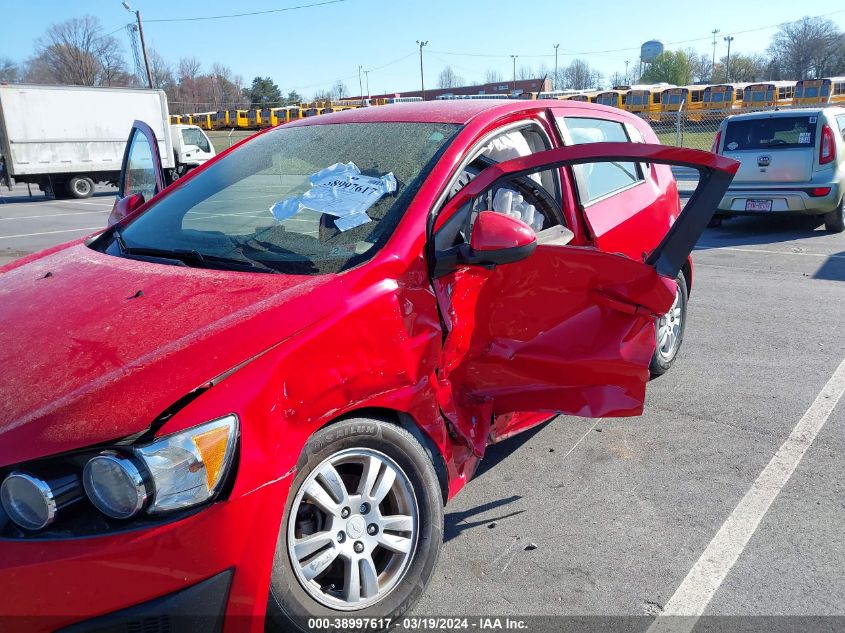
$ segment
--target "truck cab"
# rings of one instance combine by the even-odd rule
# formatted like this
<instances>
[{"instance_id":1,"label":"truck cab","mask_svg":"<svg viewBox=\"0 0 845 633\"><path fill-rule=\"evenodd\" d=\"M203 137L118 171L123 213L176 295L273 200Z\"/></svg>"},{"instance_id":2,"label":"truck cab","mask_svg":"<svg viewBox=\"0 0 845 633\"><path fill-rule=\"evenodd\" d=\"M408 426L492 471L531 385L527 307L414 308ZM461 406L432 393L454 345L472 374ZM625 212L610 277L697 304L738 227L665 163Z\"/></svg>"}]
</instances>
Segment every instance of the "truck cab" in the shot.
<instances>
[{"instance_id":1,"label":"truck cab","mask_svg":"<svg viewBox=\"0 0 845 633\"><path fill-rule=\"evenodd\" d=\"M208 137L200 127L192 125L177 124L170 126L170 133L177 171L182 175L191 169L201 165L214 156L216 152Z\"/></svg>"}]
</instances>

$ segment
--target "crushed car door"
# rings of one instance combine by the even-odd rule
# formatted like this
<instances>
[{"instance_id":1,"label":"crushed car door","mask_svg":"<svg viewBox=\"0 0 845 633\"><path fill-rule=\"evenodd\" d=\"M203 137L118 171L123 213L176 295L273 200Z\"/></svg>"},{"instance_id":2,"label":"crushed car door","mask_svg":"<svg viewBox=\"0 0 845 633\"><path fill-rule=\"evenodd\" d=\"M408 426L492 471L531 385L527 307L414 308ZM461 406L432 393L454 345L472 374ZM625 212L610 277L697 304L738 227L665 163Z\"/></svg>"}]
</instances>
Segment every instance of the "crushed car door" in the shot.
<instances>
[{"instance_id":1,"label":"crushed car door","mask_svg":"<svg viewBox=\"0 0 845 633\"><path fill-rule=\"evenodd\" d=\"M649 364L655 346L654 319L670 308L675 296L674 279L707 224L736 171L737 162L705 152L657 145L624 143L599 143L565 147L521 157L488 167L451 199L431 222L429 249L433 282L445 330L441 361L438 371L440 408L478 456L484 451L492 416L521 411L548 411L590 417L639 415L642 411ZM656 248L638 261L623 255L604 253L592 247L566 245L572 233L562 227L535 235L530 227L512 218L490 222L495 214L487 210L495 190L542 170L573 165L616 161L640 161L691 167L701 172L697 190ZM486 236L479 237L478 225L482 217Z\"/></svg>"},{"instance_id":2,"label":"crushed car door","mask_svg":"<svg viewBox=\"0 0 845 633\"><path fill-rule=\"evenodd\" d=\"M118 186L118 194L108 221L109 227L138 209L142 205L165 188L165 182L159 146L154 132L148 124L136 120L133 124L123 156Z\"/></svg>"}]
</instances>

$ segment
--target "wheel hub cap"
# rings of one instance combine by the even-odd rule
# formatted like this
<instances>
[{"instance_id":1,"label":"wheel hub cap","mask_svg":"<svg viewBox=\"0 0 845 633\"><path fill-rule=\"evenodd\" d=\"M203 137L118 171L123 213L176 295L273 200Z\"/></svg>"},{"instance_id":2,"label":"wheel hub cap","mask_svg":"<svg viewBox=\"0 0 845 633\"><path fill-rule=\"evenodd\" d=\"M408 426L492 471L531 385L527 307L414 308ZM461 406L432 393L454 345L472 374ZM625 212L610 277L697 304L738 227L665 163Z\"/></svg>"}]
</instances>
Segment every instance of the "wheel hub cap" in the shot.
<instances>
[{"instance_id":1,"label":"wheel hub cap","mask_svg":"<svg viewBox=\"0 0 845 633\"><path fill-rule=\"evenodd\" d=\"M331 608L350 611L362 609L383 599L400 583L413 559L418 537L418 504L410 481L401 468L388 456L375 450L356 448L338 452L321 462L299 487L287 521L288 557L298 581L311 598Z\"/></svg>"}]
</instances>

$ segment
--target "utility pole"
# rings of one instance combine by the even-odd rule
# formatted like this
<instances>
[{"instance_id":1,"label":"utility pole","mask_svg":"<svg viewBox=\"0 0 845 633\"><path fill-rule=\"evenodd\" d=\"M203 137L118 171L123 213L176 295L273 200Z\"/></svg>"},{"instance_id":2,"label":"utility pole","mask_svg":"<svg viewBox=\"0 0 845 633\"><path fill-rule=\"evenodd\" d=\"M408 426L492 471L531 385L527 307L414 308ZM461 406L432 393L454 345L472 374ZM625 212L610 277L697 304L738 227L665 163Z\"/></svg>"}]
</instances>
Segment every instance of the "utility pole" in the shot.
<instances>
[{"instance_id":1,"label":"utility pole","mask_svg":"<svg viewBox=\"0 0 845 633\"><path fill-rule=\"evenodd\" d=\"M558 50L559 44L554 44L555 54L555 63L553 79L553 84L552 89L555 90L557 89L557 83L556 85L558 73Z\"/></svg>"},{"instance_id":2,"label":"utility pole","mask_svg":"<svg viewBox=\"0 0 845 633\"><path fill-rule=\"evenodd\" d=\"M129 3L123 0L122 4L125 9L131 13L134 13L136 17L139 33L140 42L146 70L148 86L151 90L154 87L153 84L152 74L146 47L145 42L140 11L133 11Z\"/></svg>"},{"instance_id":3,"label":"utility pole","mask_svg":"<svg viewBox=\"0 0 845 633\"><path fill-rule=\"evenodd\" d=\"M358 68L359 84L359 93L361 96L362 101L363 99L363 91L362 70L363 68L360 64Z\"/></svg>"},{"instance_id":4,"label":"utility pole","mask_svg":"<svg viewBox=\"0 0 845 633\"><path fill-rule=\"evenodd\" d=\"M419 47L420 55L420 65L421 85L422 99L425 100L424 76L423 63L423 47L427 45L429 41L423 41L417 40L416 42Z\"/></svg>"},{"instance_id":5,"label":"utility pole","mask_svg":"<svg viewBox=\"0 0 845 633\"><path fill-rule=\"evenodd\" d=\"M369 70L364 70L366 86L367 98L369 102L371 100L371 96L369 86Z\"/></svg>"},{"instance_id":6,"label":"utility pole","mask_svg":"<svg viewBox=\"0 0 845 633\"><path fill-rule=\"evenodd\" d=\"M732 36L727 36L723 38L727 43L726 71L726 83L729 83L730 79L729 70L730 72L730 53L731 43L735 38Z\"/></svg>"},{"instance_id":7,"label":"utility pole","mask_svg":"<svg viewBox=\"0 0 845 633\"><path fill-rule=\"evenodd\" d=\"M624 60L625 66L625 71L624 84L629 84L628 75L628 69L630 61L628 60Z\"/></svg>"},{"instance_id":8,"label":"utility pole","mask_svg":"<svg viewBox=\"0 0 845 633\"><path fill-rule=\"evenodd\" d=\"M513 61L513 86L512 90L514 94L516 90L516 60L518 57L518 55L512 55L514 54L510 55Z\"/></svg>"},{"instance_id":9,"label":"utility pole","mask_svg":"<svg viewBox=\"0 0 845 633\"><path fill-rule=\"evenodd\" d=\"M717 43L716 36L720 31L719 29L715 29L711 32L713 36L712 49L712 55L711 78L710 76L711 82L714 80L715 72L716 47Z\"/></svg>"}]
</instances>

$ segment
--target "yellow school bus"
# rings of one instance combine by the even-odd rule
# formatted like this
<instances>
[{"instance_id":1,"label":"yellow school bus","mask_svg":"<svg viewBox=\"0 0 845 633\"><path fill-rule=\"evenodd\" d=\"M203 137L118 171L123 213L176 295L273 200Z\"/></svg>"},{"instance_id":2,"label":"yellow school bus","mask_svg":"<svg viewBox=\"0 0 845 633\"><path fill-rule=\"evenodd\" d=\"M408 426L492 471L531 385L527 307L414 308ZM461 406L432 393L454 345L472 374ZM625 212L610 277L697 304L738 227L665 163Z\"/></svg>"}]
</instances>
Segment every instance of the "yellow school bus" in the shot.
<instances>
[{"instance_id":1,"label":"yellow school bus","mask_svg":"<svg viewBox=\"0 0 845 633\"><path fill-rule=\"evenodd\" d=\"M229 112L225 110L221 110L213 113L211 113L211 121L212 129L217 130L224 129L230 126Z\"/></svg>"},{"instance_id":2,"label":"yellow school bus","mask_svg":"<svg viewBox=\"0 0 845 633\"><path fill-rule=\"evenodd\" d=\"M183 115L170 115L169 118L169 123L173 125L183 124Z\"/></svg>"},{"instance_id":3,"label":"yellow school bus","mask_svg":"<svg viewBox=\"0 0 845 633\"><path fill-rule=\"evenodd\" d=\"M743 108L768 108L778 106L787 106L792 104L794 99L796 82L792 81L774 81L769 82L750 84L745 87L743 98Z\"/></svg>"},{"instance_id":4,"label":"yellow school bus","mask_svg":"<svg viewBox=\"0 0 845 633\"><path fill-rule=\"evenodd\" d=\"M796 82L793 100L793 105L797 106L841 103L845 103L845 77L833 77L829 78L811 79L800 80Z\"/></svg>"},{"instance_id":5,"label":"yellow school bus","mask_svg":"<svg viewBox=\"0 0 845 633\"><path fill-rule=\"evenodd\" d=\"M193 124L205 130L209 130L213 129L212 118L211 118L214 113L208 112L203 113L196 113L191 116Z\"/></svg>"},{"instance_id":6,"label":"yellow school bus","mask_svg":"<svg viewBox=\"0 0 845 633\"><path fill-rule=\"evenodd\" d=\"M247 124L250 129L257 129L261 126L261 122L263 110L262 108L250 108L247 113Z\"/></svg>"},{"instance_id":7,"label":"yellow school bus","mask_svg":"<svg viewBox=\"0 0 845 633\"><path fill-rule=\"evenodd\" d=\"M286 106L274 108L264 109L261 126L264 127L273 127L277 125L283 124L302 117L302 112L299 106Z\"/></svg>"},{"instance_id":8,"label":"yellow school bus","mask_svg":"<svg viewBox=\"0 0 845 633\"><path fill-rule=\"evenodd\" d=\"M683 111L688 113L688 120L695 121L700 121L703 101L703 94L706 86L700 85L692 85L669 88L663 91L661 98L661 105L660 120L664 122L669 122L674 121L677 116L677 112L683 108Z\"/></svg>"},{"instance_id":9,"label":"yellow school bus","mask_svg":"<svg viewBox=\"0 0 845 633\"><path fill-rule=\"evenodd\" d=\"M625 109L630 112L635 113L655 121L659 120L659 114L661 110L661 101L664 91L675 86L668 84L656 84L652 85L639 85L631 86L626 94L625 105Z\"/></svg>"},{"instance_id":10,"label":"yellow school bus","mask_svg":"<svg viewBox=\"0 0 845 633\"><path fill-rule=\"evenodd\" d=\"M615 89L598 92L592 102L600 104L623 109L627 95L627 91Z\"/></svg>"},{"instance_id":11,"label":"yellow school bus","mask_svg":"<svg viewBox=\"0 0 845 633\"><path fill-rule=\"evenodd\" d=\"M741 108L743 104L744 90L748 83L729 83L727 84L717 84L706 86L703 93L702 100L702 109L720 111Z\"/></svg>"},{"instance_id":12,"label":"yellow school bus","mask_svg":"<svg viewBox=\"0 0 845 633\"><path fill-rule=\"evenodd\" d=\"M228 120L227 127L243 129L248 129L249 127L248 111L241 109L232 109L227 111Z\"/></svg>"},{"instance_id":13,"label":"yellow school bus","mask_svg":"<svg viewBox=\"0 0 845 633\"><path fill-rule=\"evenodd\" d=\"M569 95L562 98L564 100L570 100L582 102L595 102L595 98L599 91L592 90L586 91L579 91L575 94Z\"/></svg>"}]
</instances>

